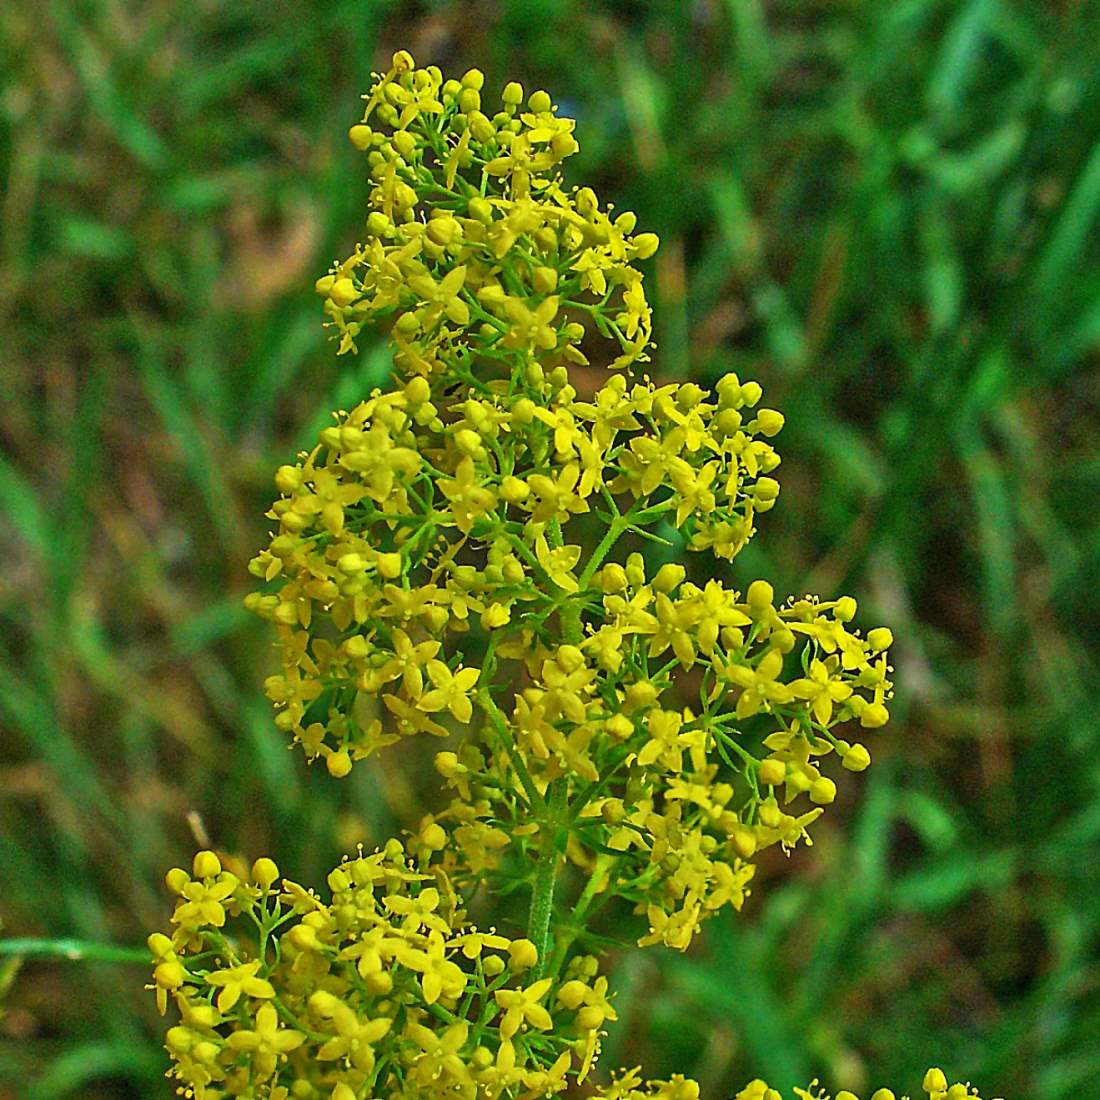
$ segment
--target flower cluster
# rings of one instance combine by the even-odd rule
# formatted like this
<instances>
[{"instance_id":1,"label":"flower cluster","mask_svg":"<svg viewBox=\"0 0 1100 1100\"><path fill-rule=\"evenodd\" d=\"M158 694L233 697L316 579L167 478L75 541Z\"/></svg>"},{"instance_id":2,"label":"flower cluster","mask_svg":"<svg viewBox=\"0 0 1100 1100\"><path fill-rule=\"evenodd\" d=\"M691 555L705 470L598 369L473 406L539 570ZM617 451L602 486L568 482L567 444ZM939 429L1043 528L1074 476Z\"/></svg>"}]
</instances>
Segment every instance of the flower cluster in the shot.
<instances>
[{"instance_id":1,"label":"flower cluster","mask_svg":"<svg viewBox=\"0 0 1100 1100\"><path fill-rule=\"evenodd\" d=\"M281 495L268 514L279 527L250 569L278 588L251 594L248 605L277 625L284 667L266 683L281 726L336 776L402 736L463 732L464 747L441 763L458 796L441 817L453 821L471 873L493 869L521 821L550 820L567 828L569 857L594 877L593 896L609 889L633 902L650 926L641 941L687 947L701 919L727 903L741 906L759 849L796 843L836 790L816 761L832 751L850 771L868 766L868 750L832 732L847 721L871 730L887 722L889 630L853 628L854 599L778 601L764 580L739 591L714 578L700 588L677 563L649 573L641 553L610 560L621 539L651 538L659 523L691 549L733 559L777 497L775 437L784 417L760 404L761 386L728 373L709 392L694 383L664 385L614 372L589 400L581 400L566 369L594 333L563 316L586 318L617 346L613 366L641 356L649 336L648 311L634 327L617 312L627 300L644 302L642 275L631 263L657 247L651 233L632 237L632 215L609 219L589 191L567 192L555 171L576 141L544 92L534 92L524 113L517 85L508 85L500 113L482 115L480 73L454 83L400 55L370 93L365 119L350 132L376 179L366 243L318 285L344 338L363 321L390 312L399 382L338 416L310 452L275 476ZM471 777L485 798L469 799Z\"/></svg>"},{"instance_id":2,"label":"flower cluster","mask_svg":"<svg viewBox=\"0 0 1100 1100\"><path fill-rule=\"evenodd\" d=\"M636 218L628 212L613 218L590 188L565 190L556 169L577 148L573 120L558 117L548 93L538 90L525 100L520 84L507 84L495 113L483 112L483 74L473 69L460 80L444 80L438 68L417 69L403 50L369 93L363 119L348 132L355 146L366 153L373 184L364 242L316 284L344 352L352 349L364 323L395 312L396 363L408 372L428 377L497 360L507 367L518 358L537 359L545 366L588 361L581 346L592 329L615 337L620 349L615 365L623 366L645 357L653 326L640 275L631 262L653 255L658 243L654 233L634 234Z\"/></svg>"},{"instance_id":3,"label":"flower cluster","mask_svg":"<svg viewBox=\"0 0 1100 1100\"><path fill-rule=\"evenodd\" d=\"M616 1078L611 1087L600 1094L606 1100L699 1100L700 1092L696 1082L682 1077L674 1077L668 1081L642 1081L636 1069ZM949 1086L942 1070L932 1067L925 1076L922 1087L929 1100L981 1100L978 1094L969 1084L957 1083ZM736 1100L782 1100L781 1094L767 1085L763 1080L758 1079L751 1082L737 1094ZM794 1093L801 1100L830 1100L829 1095L814 1081L809 1089L795 1088ZM871 1094L870 1100L896 1100L895 1093L885 1086ZM835 1100L861 1100L858 1096L846 1089L835 1093Z\"/></svg>"},{"instance_id":4,"label":"flower cluster","mask_svg":"<svg viewBox=\"0 0 1100 1100\"><path fill-rule=\"evenodd\" d=\"M172 998L181 1021L167 1030L166 1044L181 1091L198 1100L244 1097L274 1100L354 1100L358 1097L520 1100L555 1096L590 1075L604 1025L616 1017L594 957L576 956L561 975L541 976L536 945L473 926L445 868L449 836L430 819L404 841L392 840L381 850L346 859L328 875L329 900L281 876L274 861L262 857L249 868L205 850L195 855L191 873L176 867L165 876L176 899L172 934L154 933L148 940L155 963L152 985L162 1014ZM644 1082L634 1069L595 1089L599 1100L699 1100L698 1084L685 1078ZM924 1081L931 1100L978 1100L966 1085L948 1086L940 1070L930 1070ZM778 1093L756 1080L738 1094L737 1100L781 1100ZM819 1091L795 1090L802 1100L829 1100ZM893 1100L893 1093L880 1088L870 1100ZM844 1091L835 1100L858 1100Z\"/></svg>"},{"instance_id":5,"label":"flower cluster","mask_svg":"<svg viewBox=\"0 0 1100 1100\"><path fill-rule=\"evenodd\" d=\"M931 1068L926 1073L921 1087L929 1100L980 1100L978 1092L967 1083L956 1083L948 1085L947 1078L940 1068ZM737 1094L736 1100L782 1100L780 1092L770 1088L763 1080L755 1080ZM814 1081L809 1089L795 1088L794 1093L800 1100L830 1100L828 1093ZM888 1088L883 1087L875 1090L870 1096L870 1100L896 1100L895 1093ZM834 1100L861 1100L857 1095L847 1090L841 1090L835 1094ZM900 1100L909 1100L906 1096Z\"/></svg>"},{"instance_id":6,"label":"flower cluster","mask_svg":"<svg viewBox=\"0 0 1100 1100\"><path fill-rule=\"evenodd\" d=\"M149 943L156 960L153 983L162 1012L171 996L182 1019L166 1033L175 1076L200 1100L231 1096L339 1100L364 1096L531 1097L555 1094L589 1073L604 1023L615 1018L593 958L578 955L560 976L537 977L538 952L530 940L479 930L471 923L442 863L448 839L440 825L428 824L403 844L393 839L379 852L347 859L327 876L331 895L327 901L280 876L270 858L233 870L211 851L197 853L191 874L176 868L166 878L177 898L172 935L154 934Z\"/></svg>"},{"instance_id":7,"label":"flower cluster","mask_svg":"<svg viewBox=\"0 0 1100 1100\"><path fill-rule=\"evenodd\" d=\"M375 80L350 141L365 154L373 185L364 241L316 284L343 353L367 325L388 317L397 375L393 385L336 414L313 448L277 471L272 538L249 567L265 585L245 602L277 628L282 669L265 684L280 728L338 779L385 746L420 733L453 740L434 759L451 797L404 839L347 859L328 876L328 899L280 877L270 858L246 865L207 851L166 877L177 899L171 935L151 936L157 1004L181 1013L166 1037L180 1091L199 1100L510 1100L559 1095L580 1083L601 1100L699 1100L699 1085L682 1077L644 1082L637 1069L600 1081L591 1075L605 1025L616 1017L589 946L592 920L606 902L624 901L641 919L637 942L687 949L704 918L725 906L742 907L760 850L797 845L837 793L822 758L858 773L871 762L860 736L887 723L890 630L857 628L855 599L779 598L764 579L734 588L720 575L696 584L686 562L649 563L639 547L650 541L733 560L777 498L779 412L761 406L761 386L728 373L712 386L658 383L631 370L648 359L652 327L640 269L659 243L586 189L566 189L558 169L578 144L547 93L508 84L495 114L483 109L481 73L450 81L401 52ZM531 892L527 928L517 936L475 926L467 912L479 890L491 898L519 889ZM611 369L603 385L582 399L569 370L593 358ZM931 1070L924 1082L930 1100L964 1100L974 1094ZM780 1100L757 1080L737 1100ZM801 1100L827 1100L814 1084Z\"/></svg>"}]
</instances>

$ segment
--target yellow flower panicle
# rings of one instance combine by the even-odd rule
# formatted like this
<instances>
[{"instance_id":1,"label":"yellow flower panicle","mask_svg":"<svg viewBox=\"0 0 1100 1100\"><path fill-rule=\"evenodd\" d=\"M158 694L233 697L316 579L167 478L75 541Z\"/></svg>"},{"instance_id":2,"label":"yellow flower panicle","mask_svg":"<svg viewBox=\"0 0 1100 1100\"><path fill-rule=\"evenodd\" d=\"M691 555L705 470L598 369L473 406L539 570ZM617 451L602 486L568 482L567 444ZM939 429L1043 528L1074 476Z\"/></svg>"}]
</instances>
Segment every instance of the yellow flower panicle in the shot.
<instances>
[{"instance_id":1,"label":"yellow flower panicle","mask_svg":"<svg viewBox=\"0 0 1100 1100\"><path fill-rule=\"evenodd\" d=\"M981 1100L977 1091L968 1083L956 1083L948 1085L946 1076L940 1068L932 1068L926 1073L921 1090L928 1100ZM735 1100L783 1100L781 1093L771 1088L762 1079L753 1081L738 1093ZM815 1081L808 1089L795 1088L794 1093L801 1100L831 1100L830 1094ZM894 1091L882 1086L869 1095L869 1100L909 1100L908 1096L896 1097ZM855 1093L846 1090L836 1092L832 1100L862 1100Z\"/></svg>"},{"instance_id":2,"label":"yellow flower panicle","mask_svg":"<svg viewBox=\"0 0 1100 1100\"><path fill-rule=\"evenodd\" d=\"M542 814L549 786L561 781L572 820L569 857L634 903L650 925L640 942L686 947L706 914L744 899L755 853L773 844L795 845L837 790L817 761L832 752L849 771L868 766L868 749L833 732L842 723L870 731L887 721L889 630L858 631L853 599L778 601L764 580L739 591L716 579L699 588L673 563L648 576L641 554L612 561L619 539L675 530L688 548L733 559L777 497L775 437L784 417L761 405L760 385L725 374L711 390L613 373L587 401L579 398L566 369L602 337L612 341L614 367L644 355L650 328L642 275L632 264L657 248L653 234L635 234L632 214L611 218L588 189L567 191L557 171L575 147L572 121L558 118L548 95L506 87L499 112L483 113L480 73L452 82L401 55L376 82L351 140L366 153L374 181L366 243L318 284L345 347L363 324L390 313L398 381L336 418L311 451L276 473L275 533L250 570L275 587L250 595L248 605L276 624L284 666L266 685L281 727L336 776L403 736L464 732L455 802L444 811L473 875L492 872L520 825ZM470 776L485 797L470 800ZM685 690L700 702L683 709Z\"/></svg>"},{"instance_id":3,"label":"yellow flower panicle","mask_svg":"<svg viewBox=\"0 0 1100 1100\"><path fill-rule=\"evenodd\" d=\"M274 861L264 858L247 867L207 851L196 854L191 872L176 868L165 879L177 899L171 936L156 932L148 940L154 963L153 984L161 1013L173 999L181 1019L165 1035L180 1093L201 1100L248 1097L276 1100L352 1100L357 1097L524 1100L561 1094L590 1075L606 1024L617 1018L593 957L575 956L560 976L536 977L539 958L534 944L473 926L447 869L456 858L446 831L430 818L403 842L391 839L382 850L347 858L328 875L328 900L280 876ZM635 1068L594 1087L598 1100L699 1100L698 1083L680 1076L647 1082ZM931 1069L923 1081L928 1100L981 1100L968 1085L949 1083L940 1069ZM737 1094L736 1100L781 1100L780 1094L758 1079ZM809 1090L795 1089L800 1100L830 1100L814 1081ZM869 1100L896 1100L890 1089L878 1089ZM860 1100L844 1090L834 1100Z\"/></svg>"},{"instance_id":4,"label":"yellow flower panicle","mask_svg":"<svg viewBox=\"0 0 1100 1100\"><path fill-rule=\"evenodd\" d=\"M392 315L397 364L411 375L432 377L451 372L457 362L480 375L493 367L508 373L536 358L545 368L588 361L582 346L592 333L613 338L618 347L615 367L646 359L653 325L640 274L632 263L652 256L659 242L653 233L635 233L634 214L612 215L590 188L566 190L557 169L577 148L573 120L559 117L548 93L538 90L525 99L519 84L508 84L496 109L482 102L483 75L474 69L459 80L444 80L438 68L402 68L396 64L370 91L362 121L348 132L352 143L365 154L373 186L363 242L316 284L343 352L352 350L364 324Z\"/></svg>"},{"instance_id":5,"label":"yellow flower panicle","mask_svg":"<svg viewBox=\"0 0 1100 1100\"><path fill-rule=\"evenodd\" d=\"M328 901L279 875L271 860L227 869L213 852L198 853L191 875L179 868L168 873L168 886L177 897L173 935L155 934L148 941L155 960L153 984L162 1013L170 997L179 1008L180 1023L168 1029L166 1043L181 1092L205 1100L234 1096L345 1100L349 1097L531 1097L556 1094L589 1074L605 1023L616 1018L592 958L579 956L557 977L535 978L538 953L531 942L475 928L445 869L447 838L438 825L427 825L403 844L393 839L379 852L346 859L328 875Z\"/></svg>"},{"instance_id":6,"label":"yellow flower panicle","mask_svg":"<svg viewBox=\"0 0 1100 1100\"><path fill-rule=\"evenodd\" d=\"M559 118L549 94L506 85L498 108L485 105L479 71L451 81L400 51L374 82L349 140L364 154L373 185L363 241L316 284L343 354L367 324L389 323L396 381L336 415L313 449L277 471L271 542L249 565L265 586L245 603L276 626L282 663L266 685L280 727L335 776L408 735L459 736L434 760L452 798L407 838L345 860L328 877L328 900L284 878L270 858L247 866L206 851L165 879L177 900L170 933L150 936L156 1004L180 1010L166 1038L180 1092L200 1100L245 1097L273 1100L512 1100L559 1095L589 1078L613 1007L595 958L582 953L587 922L606 899L624 899L643 920L638 942L686 949L707 915L745 901L758 851L797 844L837 792L821 761L832 753L842 770L863 771L871 758L859 735L886 724L891 693L888 628L858 629L853 598L777 598L769 582L694 584L678 562L654 568L619 540L653 540L733 560L778 498L780 413L762 406L760 385L727 373L711 389L636 376L651 351L652 322L640 268L659 242L585 188L566 188L559 165L577 150L573 120ZM474 892L528 885L532 896L527 934L518 938L474 926L465 910ZM636 1069L587 1086L603 1100L699 1100L699 1085L682 1077L647 1082ZM562 855L586 877L567 922L554 921L554 887ZM571 384L569 368L594 360L612 371L586 399ZM966 1100L977 1095L932 1069L923 1083L930 1100ZM754 1081L736 1100L781 1100L763 1081ZM815 1083L801 1100L827 1100Z\"/></svg>"}]
</instances>

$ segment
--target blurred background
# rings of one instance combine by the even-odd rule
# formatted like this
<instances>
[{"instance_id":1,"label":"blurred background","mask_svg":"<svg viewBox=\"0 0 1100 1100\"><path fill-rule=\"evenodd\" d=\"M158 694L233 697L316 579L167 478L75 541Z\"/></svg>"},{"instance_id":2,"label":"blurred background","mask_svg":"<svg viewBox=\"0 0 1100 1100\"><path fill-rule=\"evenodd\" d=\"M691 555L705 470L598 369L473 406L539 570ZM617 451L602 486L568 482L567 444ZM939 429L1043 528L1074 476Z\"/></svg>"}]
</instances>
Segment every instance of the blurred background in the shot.
<instances>
[{"instance_id":1,"label":"blurred background","mask_svg":"<svg viewBox=\"0 0 1100 1100\"><path fill-rule=\"evenodd\" d=\"M760 381L789 424L781 436L783 499L731 571L736 582L767 574L781 591L859 595L864 621L890 623L896 635L897 718L872 741L873 768L846 781L811 850L767 863L743 915L718 917L687 957L653 949L621 957L617 1024L604 1061L696 1075L715 1099L760 1074L782 1088L818 1075L838 1087L917 1089L929 1063L1014 1100L1100 1098L1100 447L1100 10L1088 3L991 0L683 0L679 2L494 2L42 0L0 6L0 937L69 936L136 947L169 916L161 875L205 842L253 856L270 852L293 878L314 882L351 844L374 843L433 804L427 757L388 755L339 785L286 750L260 688L274 661L271 631L242 611L247 561L264 540L272 474L340 408L388 377L384 344L336 361L311 283L356 240L368 193L363 161L345 139L370 76L400 46L456 75L477 64L495 89L511 78L547 90L577 122L582 151L567 167L664 241L651 270L661 377L707 381L730 368ZM144 965L0 958L0 1098L167 1098L159 1029Z\"/></svg>"}]
</instances>

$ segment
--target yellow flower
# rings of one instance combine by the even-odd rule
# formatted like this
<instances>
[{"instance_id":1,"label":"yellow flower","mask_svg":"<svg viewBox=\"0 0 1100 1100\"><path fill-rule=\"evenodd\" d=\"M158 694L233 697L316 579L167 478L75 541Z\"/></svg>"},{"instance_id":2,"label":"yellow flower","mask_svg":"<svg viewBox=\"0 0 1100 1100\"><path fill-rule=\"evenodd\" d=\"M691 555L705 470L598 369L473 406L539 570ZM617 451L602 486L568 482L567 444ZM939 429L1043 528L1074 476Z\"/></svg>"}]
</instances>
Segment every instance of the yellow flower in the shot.
<instances>
[{"instance_id":1,"label":"yellow flower","mask_svg":"<svg viewBox=\"0 0 1100 1100\"><path fill-rule=\"evenodd\" d=\"M774 648L767 651L756 666L742 665L732 661L724 665L719 672L722 677L742 689L736 708L736 716L742 719L757 713L771 704L788 702L794 697L791 688L777 679L782 672L783 654Z\"/></svg>"},{"instance_id":2,"label":"yellow flower","mask_svg":"<svg viewBox=\"0 0 1100 1100\"><path fill-rule=\"evenodd\" d=\"M230 1035L227 1041L231 1049L251 1054L253 1067L258 1077L262 1079L269 1077L273 1074L280 1059L300 1046L307 1037L300 1031L280 1028L277 1011L271 1004L265 1004L257 1011L255 1029L235 1031Z\"/></svg>"},{"instance_id":3,"label":"yellow flower","mask_svg":"<svg viewBox=\"0 0 1100 1100\"><path fill-rule=\"evenodd\" d=\"M828 726L832 717L834 703L842 702L852 695L852 686L833 677L827 663L815 658L810 665L808 677L793 681L789 686L794 697L810 701L813 715L821 725Z\"/></svg>"},{"instance_id":4,"label":"yellow flower","mask_svg":"<svg viewBox=\"0 0 1100 1100\"><path fill-rule=\"evenodd\" d=\"M460 296L465 282L467 270L466 266L459 266L447 273L438 283L427 272L410 276L407 282L409 289L427 304L418 312L423 329L433 329L444 315L454 323L461 326L469 325L470 317L469 308Z\"/></svg>"},{"instance_id":5,"label":"yellow flower","mask_svg":"<svg viewBox=\"0 0 1100 1100\"><path fill-rule=\"evenodd\" d=\"M441 661L434 659L427 662L427 671L434 688L423 695L417 702L418 708L431 714L446 709L459 721L465 723L470 721L472 714L472 705L469 696L481 673L478 668L460 667L453 672Z\"/></svg>"},{"instance_id":6,"label":"yellow flower","mask_svg":"<svg viewBox=\"0 0 1100 1100\"><path fill-rule=\"evenodd\" d=\"M240 883L231 873L222 873L217 879L204 881L189 881L180 892L187 901L177 908L171 920L185 928L193 928L207 925L217 927L224 926L226 918L226 901L231 898Z\"/></svg>"},{"instance_id":7,"label":"yellow flower","mask_svg":"<svg viewBox=\"0 0 1100 1100\"><path fill-rule=\"evenodd\" d=\"M551 989L553 982L551 978L544 978L521 990L498 990L493 996L503 1012L499 1025L501 1037L510 1040L524 1023L539 1030L549 1030L553 1025L552 1017L546 1008L539 1003Z\"/></svg>"},{"instance_id":8,"label":"yellow flower","mask_svg":"<svg viewBox=\"0 0 1100 1100\"><path fill-rule=\"evenodd\" d=\"M439 480L439 488L450 504L456 525L464 533L469 533L475 520L485 515L495 507L496 501L495 493L481 485L477 477L472 459L466 457L458 464L454 478Z\"/></svg>"},{"instance_id":9,"label":"yellow flower","mask_svg":"<svg viewBox=\"0 0 1100 1100\"><path fill-rule=\"evenodd\" d=\"M536 558L549 579L560 589L569 593L578 592L579 584L572 571L579 561L581 554L581 547L577 545L562 546L551 550L545 536L540 534L535 541Z\"/></svg>"},{"instance_id":10,"label":"yellow flower","mask_svg":"<svg viewBox=\"0 0 1100 1100\"><path fill-rule=\"evenodd\" d=\"M337 1034L325 1042L316 1052L315 1057L320 1061L331 1061L346 1057L354 1067L364 1073L371 1073L375 1064L375 1054L374 1045L388 1034L393 1022L390 1018L363 1019L350 1007L336 998L319 992L310 998L310 1007L324 1019L330 1020Z\"/></svg>"},{"instance_id":11,"label":"yellow flower","mask_svg":"<svg viewBox=\"0 0 1100 1100\"><path fill-rule=\"evenodd\" d=\"M242 995L256 998L269 999L276 996L275 989L268 980L256 976L262 963L258 960L227 969L216 971L208 974L205 979L208 984L220 989L217 999L217 1007L222 1013L230 1011Z\"/></svg>"}]
</instances>

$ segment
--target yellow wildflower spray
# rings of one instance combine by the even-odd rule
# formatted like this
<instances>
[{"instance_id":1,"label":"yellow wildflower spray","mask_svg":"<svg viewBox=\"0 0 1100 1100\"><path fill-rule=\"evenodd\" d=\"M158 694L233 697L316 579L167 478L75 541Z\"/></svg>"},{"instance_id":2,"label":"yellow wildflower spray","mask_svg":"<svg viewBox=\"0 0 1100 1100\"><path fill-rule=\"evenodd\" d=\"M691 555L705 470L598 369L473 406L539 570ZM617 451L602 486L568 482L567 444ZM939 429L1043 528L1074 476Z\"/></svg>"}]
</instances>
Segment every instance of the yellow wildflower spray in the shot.
<instances>
[{"instance_id":1,"label":"yellow wildflower spray","mask_svg":"<svg viewBox=\"0 0 1100 1100\"><path fill-rule=\"evenodd\" d=\"M335 416L311 450L276 472L271 541L249 566L264 586L246 601L277 630L283 666L266 684L279 727L337 779L402 737L454 737L435 762L452 798L404 838L347 859L330 873L324 894L282 879L270 858L247 867L207 851L166 877L177 902L170 933L151 936L157 1004L180 1011L165 1039L182 1092L202 1100L235 1096L295 1100L531 1098L558 1095L593 1072L604 1027L616 1017L606 978L586 946L586 929L600 907L617 901L636 914L635 942L687 949L703 920L725 906L742 907L760 850L798 845L837 793L820 760L834 752L843 770L863 771L871 757L860 737L888 721L890 630L857 628L855 599L779 598L765 579L738 590L717 577L695 584L684 562L651 567L637 547L673 530L688 550L732 560L778 498L780 412L761 406L761 386L728 373L709 391L693 383L659 385L638 370L652 352L652 321L640 265L657 251L658 238L561 176L561 163L578 149L572 120L559 117L550 94L507 84L497 105L488 104L480 71L451 80L400 51L368 91L363 117L348 132L373 182L362 242L315 284L340 354L352 351L365 325L389 327L395 382ZM475 890L496 894L519 884L530 891L529 922L513 934L477 927L467 914ZM592 1086L606 1100L698 1100L699 1086L685 1078L646 1082L635 1069ZM975 1094L932 1069L923 1083L930 1100L962 1100ZM582 400L569 369L591 363L607 369L604 383ZM563 920L558 883L567 864L580 885ZM776 1100L778 1094L757 1080L737 1100Z\"/></svg>"}]
</instances>

